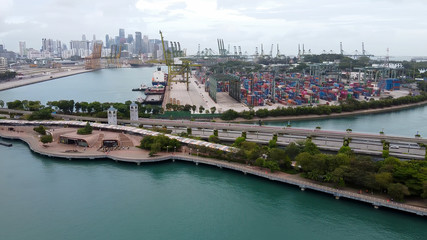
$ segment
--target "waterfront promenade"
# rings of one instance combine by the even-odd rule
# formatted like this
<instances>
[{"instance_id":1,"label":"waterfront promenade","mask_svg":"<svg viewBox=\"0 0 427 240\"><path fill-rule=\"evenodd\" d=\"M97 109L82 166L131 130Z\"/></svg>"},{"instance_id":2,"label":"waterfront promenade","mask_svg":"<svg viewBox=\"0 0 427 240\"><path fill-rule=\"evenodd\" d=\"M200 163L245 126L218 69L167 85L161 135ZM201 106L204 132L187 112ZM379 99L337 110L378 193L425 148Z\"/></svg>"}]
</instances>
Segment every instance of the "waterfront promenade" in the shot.
<instances>
[{"instance_id":1,"label":"waterfront promenade","mask_svg":"<svg viewBox=\"0 0 427 240\"><path fill-rule=\"evenodd\" d=\"M303 190L313 190L333 195L336 199L345 198L359 201L373 205L374 208L384 207L424 216L427 216L427 208L414 205L393 202L382 196L363 193L358 193L353 189L339 189L332 187L323 185L317 182L302 178L298 175L294 175L281 172L271 172L265 169L253 166L214 159L206 158L188 154L188 148L184 148L183 152L160 153L155 157L149 157L147 151L134 147L116 151L106 152L98 151L94 148L87 148L79 147L69 146L57 143L52 143L47 147L38 140L37 134L26 131L10 131L5 128L0 130L0 136L4 138L21 140L27 143L32 151L49 157L62 158L70 160L77 159L110 159L119 162L130 162L139 165L146 163L166 161L182 161L195 163L196 165L203 164L220 168L229 169L256 176L296 186ZM77 151L67 151L68 148L72 148Z\"/></svg>"}]
</instances>

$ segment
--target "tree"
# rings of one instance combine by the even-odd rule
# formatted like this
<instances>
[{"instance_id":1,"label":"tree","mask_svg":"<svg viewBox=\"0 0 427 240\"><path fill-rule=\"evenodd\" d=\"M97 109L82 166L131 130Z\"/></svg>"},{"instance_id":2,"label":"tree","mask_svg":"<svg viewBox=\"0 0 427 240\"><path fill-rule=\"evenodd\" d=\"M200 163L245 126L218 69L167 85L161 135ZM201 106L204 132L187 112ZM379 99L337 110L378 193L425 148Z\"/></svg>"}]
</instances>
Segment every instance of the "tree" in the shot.
<instances>
[{"instance_id":1,"label":"tree","mask_svg":"<svg viewBox=\"0 0 427 240\"><path fill-rule=\"evenodd\" d=\"M277 162L267 160L267 161L264 162L264 167L269 168L271 172L274 172L280 170L279 166Z\"/></svg>"},{"instance_id":2,"label":"tree","mask_svg":"<svg viewBox=\"0 0 427 240\"><path fill-rule=\"evenodd\" d=\"M320 151L317 146L317 145L312 142L311 139L307 139L304 144L304 148L303 151L308 153L312 155L320 153Z\"/></svg>"},{"instance_id":3,"label":"tree","mask_svg":"<svg viewBox=\"0 0 427 240\"><path fill-rule=\"evenodd\" d=\"M191 106L193 113L195 113L197 109L196 105L193 105Z\"/></svg>"},{"instance_id":4,"label":"tree","mask_svg":"<svg viewBox=\"0 0 427 240\"><path fill-rule=\"evenodd\" d=\"M263 167L265 162L265 159L263 158L257 158L255 162L255 165L261 167Z\"/></svg>"},{"instance_id":5,"label":"tree","mask_svg":"<svg viewBox=\"0 0 427 240\"><path fill-rule=\"evenodd\" d=\"M214 114L216 110L216 107L215 106L210 108L212 114Z\"/></svg>"},{"instance_id":6,"label":"tree","mask_svg":"<svg viewBox=\"0 0 427 240\"><path fill-rule=\"evenodd\" d=\"M239 113L238 113L232 109L230 109L226 111L221 114L221 119L224 120L232 120L236 119L239 115Z\"/></svg>"},{"instance_id":7,"label":"tree","mask_svg":"<svg viewBox=\"0 0 427 240\"><path fill-rule=\"evenodd\" d=\"M0 100L0 105L2 109L4 106L4 101L2 100Z\"/></svg>"},{"instance_id":8,"label":"tree","mask_svg":"<svg viewBox=\"0 0 427 240\"><path fill-rule=\"evenodd\" d=\"M269 141L268 147L271 148L277 148L277 141L273 139Z\"/></svg>"},{"instance_id":9,"label":"tree","mask_svg":"<svg viewBox=\"0 0 427 240\"><path fill-rule=\"evenodd\" d=\"M237 137L235 141L232 146L235 147L240 147L242 143L246 140L244 137Z\"/></svg>"},{"instance_id":10,"label":"tree","mask_svg":"<svg viewBox=\"0 0 427 240\"><path fill-rule=\"evenodd\" d=\"M169 111L172 109L172 103L167 103L166 106L166 110Z\"/></svg>"},{"instance_id":11,"label":"tree","mask_svg":"<svg viewBox=\"0 0 427 240\"><path fill-rule=\"evenodd\" d=\"M186 103L183 110L189 112L191 111L192 107L191 105L187 104Z\"/></svg>"},{"instance_id":12,"label":"tree","mask_svg":"<svg viewBox=\"0 0 427 240\"><path fill-rule=\"evenodd\" d=\"M427 198L427 180L426 180L424 181L423 182L423 192L421 196L423 198Z\"/></svg>"},{"instance_id":13,"label":"tree","mask_svg":"<svg viewBox=\"0 0 427 240\"><path fill-rule=\"evenodd\" d=\"M205 109L204 107L200 105L199 108L199 113L202 114Z\"/></svg>"},{"instance_id":14,"label":"tree","mask_svg":"<svg viewBox=\"0 0 427 240\"><path fill-rule=\"evenodd\" d=\"M44 135L40 137L40 141L44 144L45 144L49 143L53 141L53 139L52 135L48 134L49 135Z\"/></svg>"},{"instance_id":15,"label":"tree","mask_svg":"<svg viewBox=\"0 0 427 240\"><path fill-rule=\"evenodd\" d=\"M161 144L158 142L153 142L155 143L151 144L150 149L149 156L152 157L161 150Z\"/></svg>"},{"instance_id":16,"label":"tree","mask_svg":"<svg viewBox=\"0 0 427 240\"><path fill-rule=\"evenodd\" d=\"M287 154L291 159L295 159L295 158L300 152L301 151L299 147L293 142L291 142L285 149L286 156Z\"/></svg>"},{"instance_id":17,"label":"tree","mask_svg":"<svg viewBox=\"0 0 427 240\"><path fill-rule=\"evenodd\" d=\"M339 149L338 153L340 153L345 154L349 156L353 155L353 153L352 149L348 146L343 146Z\"/></svg>"},{"instance_id":18,"label":"tree","mask_svg":"<svg viewBox=\"0 0 427 240\"><path fill-rule=\"evenodd\" d=\"M273 148L269 150L268 156L268 160L273 161L278 163L280 168L285 169L290 169L291 167L291 161L289 157L288 155L287 157L285 150L284 150L280 148Z\"/></svg>"},{"instance_id":19,"label":"tree","mask_svg":"<svg viewBox=\"0 0 427 240\"><path fill-rule=\"evenodd\" d=\"M46 120L53 119L52 114L51 116L52 111L53 110L49 108L45 108L38 111L34 111L33 113L28 116L28 120L32 121L33 120Z\"/></svg>"},{"instance_id":20,"label":"tree","mask_svg":"<svg viewBox=\"0 0 427 240\"><path fill-rule=\"evenodd\" d=\"M208 141L214 143L219 143L220 141L219 137L214 135L213 135L209 136L209 137Z\"/></svg>"},{"instance_id":21,"label":"tree","mask_svg":"<svg viewBox=\"0 0 427 240\"><path fill-rule=\"evenodd\" d=\"M388 189L389 185L392 183L393 179L393 177L391 173L387 172L380 172L382 173L377 173L375 176L375 180L377 184L378 184L380 189Z\"/></svg>"},{"instance_id":22,"label":"tree","mask_svg":"<svg viewBox=\"0 0 427 240\"><path fill-rule=\"evenodd\" d=\"M388 190L388 192L389 196L398 201L403 201L405 196L411 195L410 194L410 193L407 186L404 185L400 183L396 183L394 184L390 184L387 190Z\"/></svg>"}]
</instances>

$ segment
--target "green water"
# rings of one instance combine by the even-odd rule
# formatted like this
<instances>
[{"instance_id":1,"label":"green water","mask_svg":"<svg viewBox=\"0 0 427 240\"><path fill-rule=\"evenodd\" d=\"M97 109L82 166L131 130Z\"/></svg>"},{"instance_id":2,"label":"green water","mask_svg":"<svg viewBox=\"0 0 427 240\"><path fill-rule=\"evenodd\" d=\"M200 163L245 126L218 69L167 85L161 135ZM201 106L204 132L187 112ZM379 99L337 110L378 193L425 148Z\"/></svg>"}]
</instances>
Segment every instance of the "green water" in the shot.
<instances>
[{"instance_id":1,"label":"green water","mask_svg":"<svg viewBox=\"0 0 427 240\"><path fill-rule=\"evenodd\" d=\"M150 67L146 68L129 68L107 69L55 79L53 80L2 91L0 91L0 98L5 102L17 100L38 100L44 103L51 101L64 99L66 100L85 101L90 102L94 101L105 102L124 102L128 100L134 101L139 97L145 95L141 92L136 92L130 91L134 88L138 88L141 84L145 84L151 86L152 75L157 67Z\"/></svg>"},{"instance_id":2,"label":"green water","mask_svg":"<svg viewBox=\"0 0 427 240\"><path fill-rule=\"evenodd\" d=\"M13 141L14 146L10 148L0 147L0 227L0 239L136 239L425 239L427 231L425 218L383 209L375 210L372 206L347 200L336 200L331 196L308 191L302 192L298 188L231 171L206 166L175 162L143 165L117 163L108 160L86 161L72 161L43 157L31 152L24 143Z\"/></svg>"},{"instance_id":3,"label":"green water","mask_svg":"<svg viewBox=\"0 0 427 240\"><path fill-rule=\"evenodd\" d=\"M371 206L347 200L336 200L331 196L309 191L301 192L298 188L226 170L177 162L143 165L116 163L109 160L99 161L72 161L42 157L31 152L25 144L13 140L14 146L10 148L0 146L0 240L29 239L242 239L425 239L427 230L425 218L384 209L376 210ZM142 83L149 84L154 67L134 69L111 69L82 74L0 92L0 98L6 102L18 99L39 100L43 102L62 99L73 99L77 101L123 102L136 99L142 93L129 91ZM385 132L411 136L418 130L422 135L427 133L426 124L427 106L393 113L369 115L338 119L292 122L292 126L313 128L319 124L324 129L344 130L351 127L354 131L377 132L383 128Z\"/></svg>"},{"instance_id":4,"label":"green water","mask_svg":"<svg viewBox=\"0 0 427 240\"><path fill-rule=\"evenodd\" d=\"M322 129L327 130L335 130L344 131L349 128L354 132L378 133L383 130L387 134L399 136L406 136L413 137L417 132L426 138L427 134L427 106L420 107L385 113L372 114L330 119L309 120L301 121L291 121L292 127L297 127L314 129L317 126L321 126ZM265 125L286 126L288 121L284 121L280 122L266 122Z\"/></svg>"}]
</instances>

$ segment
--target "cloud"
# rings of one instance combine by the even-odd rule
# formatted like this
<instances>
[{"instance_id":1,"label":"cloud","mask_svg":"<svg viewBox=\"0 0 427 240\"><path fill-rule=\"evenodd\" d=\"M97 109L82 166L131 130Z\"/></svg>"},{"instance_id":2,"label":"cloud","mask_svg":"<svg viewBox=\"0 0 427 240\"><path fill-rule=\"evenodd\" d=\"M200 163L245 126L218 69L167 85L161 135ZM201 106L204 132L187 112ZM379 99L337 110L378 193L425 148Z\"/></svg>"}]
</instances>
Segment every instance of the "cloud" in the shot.
<instances>
[{"instance_id":1,"label":"cloud","mask_svg":"<svg viewBox=\"0 0 427 240\"><path fill-rule=\"evenodd\" d=\"M375 54L383 54L388 46L397 55L427 55L425 44L427 23L424 18L427 0L361 0L354 2L335 0L300 0L296 1L270 0L261 1L256 0L123 0L119 2L115 0L79 0L67 1L59 0L41 1L19 0L0 0L0 41L7 45L8 49L17 50L19 41L26 41L29 47L40 48L41 38L52 38L67 43L71 40L80 39L82 34L90 36L95 33L98 39L104 39L105 34L112 36L118 35L118 28L125 28L127 34L139 31L151 38L159 38L158 30L162 30L167 39L181 42L181 46L188 48L188 52L196 53L198 44L203 48L217 49L216 38L223 38L227 47L242 46L242 50L252 54L263 43L265 51L270 51L271 44L280 44L280 50L286 54L296 54L298 43L303 43L315 53L332 50L338 53L340 41L349 52L361 48L361 41L365 42L366 49Z\"/></svg>"}]
</instances>

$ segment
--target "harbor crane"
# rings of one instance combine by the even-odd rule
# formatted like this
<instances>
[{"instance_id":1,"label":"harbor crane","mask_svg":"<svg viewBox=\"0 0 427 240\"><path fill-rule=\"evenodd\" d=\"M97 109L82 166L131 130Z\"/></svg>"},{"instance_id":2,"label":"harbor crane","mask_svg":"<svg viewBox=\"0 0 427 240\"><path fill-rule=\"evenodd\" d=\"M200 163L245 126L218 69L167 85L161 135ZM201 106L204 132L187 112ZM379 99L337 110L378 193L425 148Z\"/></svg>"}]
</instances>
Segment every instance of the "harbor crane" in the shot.
<instances>
[{"instance_id":1,"label":"harbor crane","mask_svg":"<svg viewBox=\"0 0 427 240\"><path fill-rule=\"evenodd\" d=\"M93 45L93 49L91 55L85 58L85 69L100 69L101 67L100 58L101 60L101 53L103 44L102 41L95 41Z\"/></svg>"},{"instance_id":2,"label":"harbor crane","mask_svg":"<svg viewBox=\"0 0 427 240\"><path fill-rule=\"evenodd\" d=\"M193 64L188 60L183 58L185 57L179 43L171 44L171 50L167 49L167 45L165 43L162 32L159 31L161 38L162 45L163 51L164 62L168 68L167 83L169 90L172 82L185 82L186 84L187 91L189 91L189 80L191 69L191 67L200 66Z\"/></svg>"},{"instance_id":3,"label":"harbor crane","mask_svg":"<svg viewBox=\"0 0 427 240\"><path fill-rule=\"evenodd\" d=\"M272 59L273 56L273 45L275 44L272 44L271 47L270 54L269 54Z\"/></svg>"}]
</instances>

